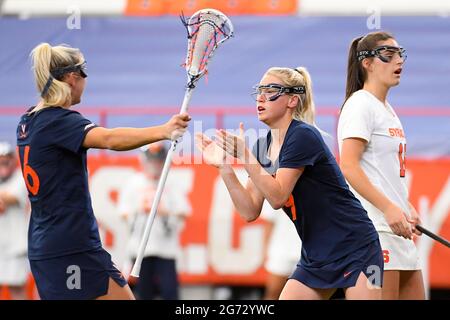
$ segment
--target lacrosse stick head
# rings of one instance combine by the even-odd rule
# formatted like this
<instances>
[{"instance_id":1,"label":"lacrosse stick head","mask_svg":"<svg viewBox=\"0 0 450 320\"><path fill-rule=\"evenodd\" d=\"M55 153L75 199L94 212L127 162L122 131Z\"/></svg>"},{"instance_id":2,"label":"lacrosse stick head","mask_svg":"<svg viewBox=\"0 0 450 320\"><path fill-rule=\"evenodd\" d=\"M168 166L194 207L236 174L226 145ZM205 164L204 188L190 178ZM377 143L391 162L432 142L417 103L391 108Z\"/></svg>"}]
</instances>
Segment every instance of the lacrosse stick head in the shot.
<instances>
[{"instance_id":1,"label":"lacrosse stick head","mask_svg":"<svg viewBox=\"0 0 450 320\"><path fill-rule=\"evenodd\" d=\"M181 19L187 30L188 36L188 45L185 65L188 76L192 85L207 72L207 68L208 62L219 45L228 39L233 36L234 28L229 18L220 11L213 9L203 9L196 12L187 20L181 15Z\"/></svg>"}]
</instances>

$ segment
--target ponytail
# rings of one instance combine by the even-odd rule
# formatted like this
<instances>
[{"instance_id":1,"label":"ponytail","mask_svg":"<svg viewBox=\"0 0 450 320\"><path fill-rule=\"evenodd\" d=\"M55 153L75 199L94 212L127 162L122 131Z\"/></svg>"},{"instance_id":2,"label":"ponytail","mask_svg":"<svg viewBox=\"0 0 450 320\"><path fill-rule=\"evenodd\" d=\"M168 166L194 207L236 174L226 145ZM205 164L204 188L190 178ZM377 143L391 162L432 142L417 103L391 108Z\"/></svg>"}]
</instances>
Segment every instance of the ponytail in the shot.
<instances>
[{"instance_id":1,"label":"ponytail","mask_svg":"<svg viewBox=\"0 0 450 320\"><path fill-rule=\"evenodd\" d=\"M350 47L348 57L347 77L346 86L345 101L355 92L363 88L365 75L363 73L365 72L360 65L357 55L358 50L357 48L360 41L363 37L359 37L352 40Z\"/></svg>"},{"instance_id":2,"label":"ponytail","mask_svg":"<svg viewBox=\"0 0 450 320\"><path fill-rule=\"evenodd\" d=\"M311 77L309 73L305 67L298 67L294 69L300 74L303 79L303 84L305 88L305 94L300 95L300 102L295 109L293 115L293 119L300 120L307 123L311 125L315 125L315 106L313 98L312 83Z\"/></svg>"},{"instance_id":3,"label":"ponytail","mask_svg":"<svg viewBox=\"0 0 450 320\"><path fill-rule=\"evenodd\" d=\"M41 93L41 102L46 106L63 106L71 103L71 89L69 85L61 79L57 79L52 76L51 70L77 64L83 60L83 57L79 50L77 49L62 45L53 47L47 43L41 43L32 50L31 55L34 75L38 91Z\"/></svg>"}]
</instances>

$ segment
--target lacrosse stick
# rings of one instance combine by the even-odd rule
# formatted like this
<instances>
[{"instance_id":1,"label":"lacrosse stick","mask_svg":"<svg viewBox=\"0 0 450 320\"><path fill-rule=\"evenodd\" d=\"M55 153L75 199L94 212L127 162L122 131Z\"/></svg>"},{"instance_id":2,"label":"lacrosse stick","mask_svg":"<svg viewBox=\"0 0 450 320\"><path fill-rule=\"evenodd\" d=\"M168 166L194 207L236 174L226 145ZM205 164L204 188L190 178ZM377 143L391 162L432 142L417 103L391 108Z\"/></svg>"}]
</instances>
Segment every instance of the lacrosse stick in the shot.
<instances>
[{"instance_id":1,"label":"lacrosse stick","mask_svg":"<svg viewBox=\"0 0 450 320\"><path fill-rule=\"evenodd\" d=\"M187 30L188 40L187 54L185 64L187 75L187 83L186 90L180 113L187 112L189 102L197 81L207 73L207 65L217 47L226 40L233 36L233 26L229 18L219 11L212 9L204 9L196 12L187 20L184 16L180 17ZM147 245L151 230L156 214L157 209L167 177L172 160L173 155L178 143L178 139L172 140L171 147L167 155L152 205L150 214L147 219L145 230L139 246L137 257L131 273L132 277L139 277L141 265L145 249Z\"/></svg>"},{"instance_id":2,"label":"lacrosse stick","mask_svg":"<svg viewBox=\"0 0 450 320\"><path fill-rule=\"evenodd\" d=\"M439 236L432 232L420 225L416 225L416 229L428 236L434 240L440 243L449 248L450 248L450 241L447 240Z\"/></svg>"}]
</instances>

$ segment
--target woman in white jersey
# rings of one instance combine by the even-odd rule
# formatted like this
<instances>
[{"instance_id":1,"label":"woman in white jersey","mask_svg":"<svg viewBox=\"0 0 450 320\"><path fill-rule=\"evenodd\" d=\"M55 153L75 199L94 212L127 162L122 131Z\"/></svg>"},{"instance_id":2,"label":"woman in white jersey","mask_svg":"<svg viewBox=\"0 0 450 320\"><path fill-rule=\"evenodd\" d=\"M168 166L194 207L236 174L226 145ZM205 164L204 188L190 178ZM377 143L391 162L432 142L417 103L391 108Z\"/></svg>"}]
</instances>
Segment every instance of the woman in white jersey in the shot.
<instances>
[{"instance_id":1,"label":"woman in white jersey","mask_svg":"<svg viewBox=\"0 0 450 320\"><path fill-rule=\"evenodd\" d=\"M176 178L169 174L153 225L142 263L140 274L135 290L138 299L145 300L161 299L166 300L179 300L179 284L177 270L177 259L181 253L180 236L184 223L184 219L190 214L191 208L185 197L180 196ZM143 146L141 156L142 172L138 172L127 180L120 198L118 207L120 215L126 219L130 227L130 236L128 246L128 252L131 259L135 260L147 220L161 175L168 150L163 143L156 142L150 145Z\"/></svg>"},{"instance_id":2,"label":"woman in white jersey","mask_svg":"<svg viewBox=\"0 0 450 320\"><path fill-rule=\"evenodd\" d=\"M8 286L11 294L11 298L15 300L21 300L26 299L26 282L30 271L29 264L27 260L27 232L29 216L28 193L21 172L18 168L15 150L12 145L6 142L0 142L0 293L3 285Z\"/></svg>"},{"instance_id":3,"label":"woman in white jersey","mask_svg":"<svg viewBox=\"0 0 450 320\"><path fill-rule=\"evenodd\" d=\"M277 300L279 297L289 277L295 270L301 254L301 241L294 226L286 214L280 209L274 210L266 200L262 207L261 215L267 222L265 230L265 245L266 259L264 265L267 272L264 297L265 300Z\"/></svg>"},{"instance_id":4,"label":"woman in white jersey","mask_svg":"<svg viewBox=\"0 0 450 320\"><path fill-rule=\"evenodd\" d=\"M390 88L399 84L403 65L406 58L405 51L397 42L391 34L384 32L374 32L353 40L349 51L346 93L345 101L341 111L338 128L338 135L340 154L340 167L355 194L367 211L379 234L384 256L384 280L382 290L383 299L424 299L424 285L416 247L412 239L414 234L421 235L415 227L420 221L417 212L409 202L407 185L405 178L405 163L406 141L401 122L387 100L387 95Z\"/></svg>"}]
</instances>

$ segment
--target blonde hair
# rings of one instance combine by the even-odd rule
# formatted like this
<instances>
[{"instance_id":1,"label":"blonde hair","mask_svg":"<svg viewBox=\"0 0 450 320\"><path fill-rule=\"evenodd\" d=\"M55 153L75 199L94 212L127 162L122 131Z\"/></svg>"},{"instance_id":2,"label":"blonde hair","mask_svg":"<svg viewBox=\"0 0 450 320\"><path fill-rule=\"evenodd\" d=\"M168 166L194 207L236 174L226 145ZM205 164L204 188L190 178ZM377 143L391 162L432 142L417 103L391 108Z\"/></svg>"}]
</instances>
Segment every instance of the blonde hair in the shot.
<instances>
[{"instance_id":1,"label":"blonde hair","mask_svg":"<svg viewBox=\"0 0 450 320\"><path fill-rule=\"evenodd\" d=\"M46 106L63 106L71 103L71 87L61 79L54 78L51 74L51 70L52 70L78 64L84 61L84 58L79 49L71 47L67 45L60 45L52 47L49 43L41 43L32 50L31 55L33 67L32 67L38 91L41 93L42 103ZM49 87L45 90L49 80L50 82Z\"/></svg>"},{"instance_id":2,"label":"blonde hair","mask_svg":"<svg viewBox=\"0 0 450 320\"><path fill-rule=\"evenodd\" d=\"M299 101L294 111L292 116L295 120L299 120L315 126L315 106L312 93L312 80L306 68L302 67L298 67L294 69L290 68L272 67L267 71L265 75L270 75L279 78L286 87L305 86L305 94L291 94L298 96Z\"/></svg>"}]
</instances>

